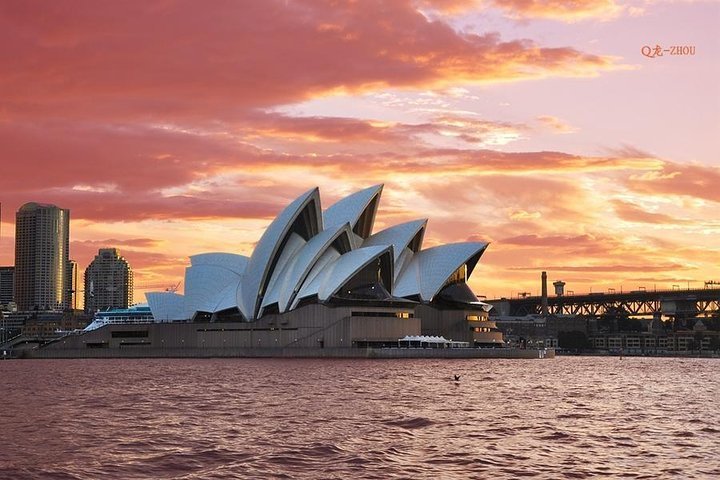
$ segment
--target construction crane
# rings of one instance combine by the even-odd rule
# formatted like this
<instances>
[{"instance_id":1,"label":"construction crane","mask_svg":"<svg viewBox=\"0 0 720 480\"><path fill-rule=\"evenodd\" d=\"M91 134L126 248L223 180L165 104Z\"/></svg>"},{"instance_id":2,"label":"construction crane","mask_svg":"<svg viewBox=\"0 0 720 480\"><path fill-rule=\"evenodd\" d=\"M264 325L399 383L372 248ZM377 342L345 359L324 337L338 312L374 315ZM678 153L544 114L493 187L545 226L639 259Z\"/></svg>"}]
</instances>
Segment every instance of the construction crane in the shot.
<instances>
[{"instance_id":1,"label":"construction crane","mask_svg":"<svg viewBox=\"0 0 720 480\"><path fill-rule=\"evenodd\" d=\"M146 290L161 289L166 292L175 293L178 289L181 283L181 282L176 283L178 284L173 285L169 285L165 283L161 284L149 284L135 285L133 289L140 290Z\"/></svg>"}]
</instances>

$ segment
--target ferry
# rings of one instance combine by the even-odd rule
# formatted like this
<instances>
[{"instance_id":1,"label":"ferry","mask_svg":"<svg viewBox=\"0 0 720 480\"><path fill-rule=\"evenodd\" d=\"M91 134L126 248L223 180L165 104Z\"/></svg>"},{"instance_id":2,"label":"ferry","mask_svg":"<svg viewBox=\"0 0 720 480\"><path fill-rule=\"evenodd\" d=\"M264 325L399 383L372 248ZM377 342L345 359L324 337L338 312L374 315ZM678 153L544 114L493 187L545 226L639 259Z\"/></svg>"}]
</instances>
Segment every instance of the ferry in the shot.
<instances>
[{"instance_id":1,"label":"ferry","mask_svg":"<svg viewBox=\"0 0 720 480\"><path fill-rule=\"evenodd\" d=\"M83 330L86 332L98 329L106 325L146 324L156 323L149 306L146 304L138 304L125 309L112 309L96 312L93 321Z\"/></svg>"}]
</instances>

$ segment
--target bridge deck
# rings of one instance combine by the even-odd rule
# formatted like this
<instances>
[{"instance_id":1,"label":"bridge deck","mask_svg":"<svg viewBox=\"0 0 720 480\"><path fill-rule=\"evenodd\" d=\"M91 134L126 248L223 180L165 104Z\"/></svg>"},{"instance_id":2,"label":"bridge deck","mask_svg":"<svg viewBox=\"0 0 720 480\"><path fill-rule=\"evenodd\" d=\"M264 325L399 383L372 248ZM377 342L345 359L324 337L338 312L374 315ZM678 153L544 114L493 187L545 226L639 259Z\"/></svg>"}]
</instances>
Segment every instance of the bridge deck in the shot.
<instances>
[{"instance_id":1,"label":"bridge deck","mask_svg":"<svg viewBox=\"0 0 720 480\"><path fill-rule=\"evenodd\" d=\"M599 293L592 293L577 295L555 296L548 297L548 311L553 314L585 315L598 316L610 310L621 309L633 316L644 316L659 313L671 316L677 315L692 316L720 311L720 288L703 288L705 289L664 290ZM500 310L508 310L504 314L518 316L541 313L542 296L530 296L522 298L485 300Z\"/></svg>"}]
</instances>

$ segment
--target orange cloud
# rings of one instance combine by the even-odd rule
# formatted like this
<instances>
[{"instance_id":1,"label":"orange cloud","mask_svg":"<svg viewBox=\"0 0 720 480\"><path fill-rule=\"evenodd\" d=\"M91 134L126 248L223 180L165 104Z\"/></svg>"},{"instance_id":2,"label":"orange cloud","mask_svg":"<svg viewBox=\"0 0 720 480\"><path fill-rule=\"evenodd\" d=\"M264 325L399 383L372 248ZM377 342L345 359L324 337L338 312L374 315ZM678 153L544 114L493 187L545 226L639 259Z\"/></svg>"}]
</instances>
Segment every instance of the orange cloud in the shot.
<instances>
[{"instance_id":1,"label":"orange cloud","mask_svg":"<svg viewBox=\"0 0 720 480\"><path fill-rule=\"evenodd\" d=\"M153 282L160 281L169 285L172 278L181 278L187 263L187 257L169 254L160 250L155 251L151 245L146 247L126 248L120 248L120 253L128 262L134 272L134 280L137 290L142 290L144 285ZM81 271L90 263L98 252L98 248L118 247L120 243L101 244L83 241L70 241L71 258L77 261ZM142 301L142 298L136 298L135 301Z\"/></svg>"},{"instance_id":2,"label":"orange cloud","mask_svg":"<svg viewBox=\"0 0 720 480\"><path fill-rule=\"evenodd\" d=\"M565 0L490 0L491 4L503 9L511 16L521 18L545 18L572 21L593 18L610 18L616 16L624 9L616 0L576 0L569 2Z\"/></svg>"},{"instance_id":3,"label":"orange cloud","mask_svg":"<svg viewBox=\"0 0 720 480\"><path fill-rule=\"evenodd\" d=\"M614 200L613 203L614 209L619 218L626 221L643 223L660 224L686 224L691 222L686 220L677 218L663 213L655 213L647 211L634 204L618 200Z\"/></svg>"},{"instance_id":4,"label":"orange cloud","mask_svg":"<svg viewBox=\"0 0 720 480\"><path fill-rule=\"evenodd\" d=\"M631 176L626 183L630 189L646 194L659 195L675 195L693 197L720 203L720 191L717 187L720 183L720 167L703 165L688 165L666 162L661 169Z\"/></svg>"},{"instance_id":5,"label":"orange cloud","mask_svg":"<svg viewBox=\"0 0 720 480\"><path fill-rule=\"evenodd\" d=\"M293 118L272 115L258 117L257 132L276 124L275 131L299 132L293 142L298 153L290 154L282 149L270 149L237 140L231 135L122 124L89 125L56 121L0 123L0 143L7 158L21 158L22 162L11 162L3 167L5 200L20 205L32 197L73 207L75 218L118 220L128 218L214 217L218 216L264 218L302 187L295 185L277 189L277 183L287 176L264 179L265 185L260 188L258 175L314 168L327 174L351 174L359 180L382 181L389 171L407 175L428 177L457 175L487 177L499 174L515 174L619 171L630 170L652 172L662 168L662 161L651 158L588 157L556 152L501 152L485 149L435 148L417 139L420 135L437 135L446 129L459 137L472 136L477 142L488 141L488 137L521 132L523 127L507 123L443 116L435 124L397 124L387 127L375 127L368 121L328 118ZM316 143L307 139L308 135L341 143L344 153L307 153ZM362 142L371 142L379 146L376 152L366 152ZM532 211L532 205L517 205L516 210ZM288 193L278 199L278 192ZM110 201L114 208L104 207Z\"/></svg>"},{"instance_id":6,"label":"orange cloud","mask_svg":"<svg viewBox=\"0 0 720 480\"><path fill-rule=\"evenodd\" d=\"M589 242L594 243L598 240L589 235L570 236L566 235L553 235L544 237L534 234L528 235L521 235L501 240L502 243L507 244L540 247L565 247L570 246L575 247L579 244L585 244Z\"/></svg>"},{"instance_id":7,"label":"orange cloud","mask_svg":"<svg viewBox=\"0 0 720 480\"><path fill-rule=\"evenodd\" d=\"M416 0L414 3L421 8L427 8L447 13L457 13L462 12L480 7L480 0Z\"/></svg>"},{"instance_id":8,"label":"orange cloud","mask_svg":"<svg viewBox=\"0 0 720 480\"><path fill-rule=\"evenodd\" d=\"M661 272L677 270L685 270L693 268L686 265L670 263L650 265L645 264L631 265L615 264L603 265L587 265L583 266L565 265L552 265L544 267L548 270L559 272L583 272L604 273L627 272L635 273L650 272ZM511 267L512 270L537 270L537 267Z\"/></svg>"},{"instance_id":9,"label":"orange cloud","mask_svg":"<svg viewBox=\"0 0 720 480\"><path fill-rule=\"evenodd\" d=\"M110 238L111 239L97 240L91 240L77 241L73 244L78 245L80 244L94 247L103 248L111 246L127 246L133 248L151 248L159 245L161 241L149 238L130 238L126 239Z\"/></svg>"},{"instance_id":10,"label":"orange cloud","mask_svg":"<svg viewBox=\"0 0 720 480\"><path fill-rule=\"evenodd\" d=\"M537 120L541 122L543 125L556 133L562 133L560 134L571 133L577 131L577 128L570 125L558 118L550 115L537 116Z\"/></svg>"},{"instance_id":11,"label":"orange cloud","mask_svg":"<svg viewBox=\"0 0 720 480\"><path fill-rule=\"evenodd\" d=\"M605 19L614 17L623 11L625 7L615 0L575 0L571 1L561 0L425 0L418 2L420 6L452 14L472 10L486 9L490 7L496 7L501 9L509 16L515 18L543 18L567 21L574 21L593 18Z\"/></svg>"}]
</instances>

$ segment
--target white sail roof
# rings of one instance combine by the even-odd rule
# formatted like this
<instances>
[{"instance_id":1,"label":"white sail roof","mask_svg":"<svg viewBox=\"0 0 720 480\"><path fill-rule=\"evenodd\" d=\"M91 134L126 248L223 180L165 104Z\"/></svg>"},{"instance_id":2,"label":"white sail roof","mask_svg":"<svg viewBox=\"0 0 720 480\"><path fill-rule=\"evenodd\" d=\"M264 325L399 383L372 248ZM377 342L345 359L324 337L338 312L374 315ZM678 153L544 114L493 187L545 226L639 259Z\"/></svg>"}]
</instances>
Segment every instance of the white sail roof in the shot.
<instances>
[{"instance_id":1,"label":"white sail roof","mask_svg":"<svg viewBox=\"0 0 720 480\"><path fill-rule=\"evenodd\" d=\"M303 246L279 274L280 279L274 286L273 290L267 294L263 306L277 302L279 311L284 313L290 306L292 301L324 252L336 244L341 251L337 251L337 256L352 250L351 230L349 224L347 223L328 228L311 239Z\"/></svg>"},{"instance_id":2,"label":"white sail roof","mask_svg":"<svg viewBox=\"0 0 720 480\"><path fill-rule=\"evenodd\" d=\"M228 285L220 291L215 294L209 304L212 309L206 311L213 313L234 308L237 308L237 292L240 287L241 289L241 282Z\"/></svg>"},{"instance_id":3,"label":"white sail roof","mask_svg":"<svg viewBox=\"0 0 720 480\"><path fill-rule=\"evenodd\" d=\"M394 258L396 262L401 254L404 248L409 247L415 252L419 251L422 245L422 240L428 219L421 219L396 225L376 233L367 238L363 243L363 247L382 245L393 245L394 249ZM410 246L411 242L417 237L419 237L415 245Z\"/></svg>"},{"instance_id":4,"label":"white sail roof","mask_svg":"<svg viewBox=\"0 0 720 480\"><path fill-rule=\"evenodd\" d=\"M187 268L185 275L184 316L190 319L196 311L209 312L215 312L217 305L222 301L217 295L230 287L234 295L238 285L242 279L242 275L231 269L215 264L204 264L200 263Z\"/></svg>"},{"instance_id":5,"label":"white sail roof","mask_svg":"<svg viewBox=\"0 0 720 480\"><path fill-rule=\"evenodd\" d=\"M355 275L371 262L384 255L392 255L392 246L374 246L356 249L341 256L329 263L311 280L307 281L295 298L292 308L295 308L301 299L316 295L320 301L326 301L331 297L346 283ZM386 285L387 290L391 291L392 285ZM390 268L392 268L392 262L389 262ZM388 278L392 278L391 271Z\"/></svg>"},{"instance_id":6,"label":"white sail roof","mask_svg":"<svg viewBox=\"0 0 720 480\"><path fill-rule=\"evenodd\" d=\"M190 256L191 266L210 265L218 266L226 268L241 275L244 271L249 261L249 257L243 255L218 252L211 252Z\"/></svg>"},{"instance_id":7,"label":"white sail roof","mask_svg":"<svg viewBox=\"0 0 720 480\"><path fill-rule=\"evenodd\" d=\"M237 299L240 310L247 319L254 319L261 304L261 300L276 264L282 246L295 225L300 233L309 239L323 229L319 192L318 187L306 192L291 203L278 215L268 227L257 244L251 256L246 269L240 294Z\"/></svg>"},{"instance_id":8,"label":"white sail roof","mask_svg":"<svg viewBox=\"0 0 720 480\"><path fill-rule=\"evenodd\" d=\"M467 264L469 277L477 262L489 244L481 242L467 242L439 246L421 251L414 255L411 261L398 278L395 286L394 295L400 297L407 297L418 295L423 302L430 302L442 288L453 273L464 264Z\"/></svg>"},{"instance_id":9,"label":"white sail roof","mask_svg":"<svg viewBox=\"0 0 720 480\"><path fill-rule=\"evenodd\" d=\"M359 236L366 239L371 234L377 208L383 185L379 184L354 193L338 201L323 212L323 216L325 227L331 227L339 224L350 223L353 231Z\"/></svg>"},{"instance_id":10,"label":"white sail roof","mask_svg":"<svg viewBox=\"0 0 720 480\"><path fill-rule=\"evenodd\" d=\"M314 265L301 286L300 291L303 285L313 282L318 275L329 265L336 261L341 255L335 248L329 247L323 252ZM295 308L296 302L293 302L291 308Z\"/></svg>"},{"instance_id":11,"label":"white sail roof","mask_svg":"<svg viewBox=\"0 0 720 480\"><path fill-rule=\"evenodd\" d=\"M396 225L376 233L367 238L363 243L363 246L392 245L394 249L394 271L396 281L404 267L408 264L414 253L421 249L425 230L427 223L427 219L421 219Z\"/></svg>"},{"instance_id":12,"label":"white sail roof","mask_svg":"<svg viewBox=\"0 0 720 480\"><path fill-rule=\"evenodd\" d=\"M182 295L172 292L147 292L146 297L147 301L155 320L159 322L166 322L180 320L187 320L191 317L184 316L184 299Z\"/></svg>"},{"instance_id":13,"label":"white sail roof","mask_svg":"<svg viewBox=\"0 0 720 480\"><path fill-rule=\"evenodd\" d=\"M399 277L402 273L406 267L411 261L414 254L409 248L404 248L401 252L399 257L395 261L395 276L394 280L397 281Z\"/></svg>"},{"instance_id":14,"label":"white sail roof","mask_svg":"<svg viewBox=\"0 0 720 480\"><path fill-rule=\"evenodd\" d=\"M300 252L307 243L301 236L292 233L288 239L282 253L279 258L269 283L261 305L261 310L258 315L258 317L262 316L262 310L266 307L278 302L280 293L286 281L287 270L297 261L299 250ZM316 238L323 234L321 233L312 238Z\"/></svg>"}]
</instances>

